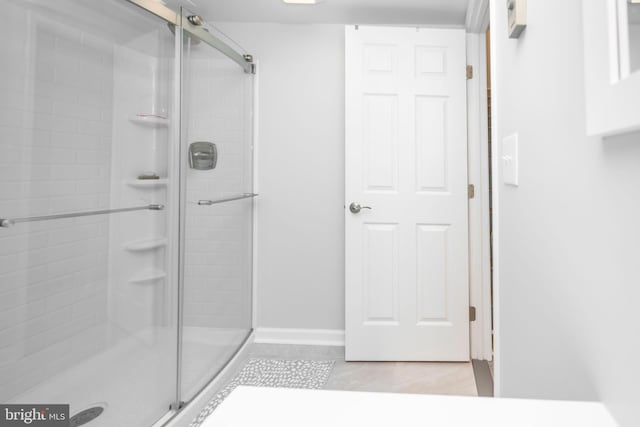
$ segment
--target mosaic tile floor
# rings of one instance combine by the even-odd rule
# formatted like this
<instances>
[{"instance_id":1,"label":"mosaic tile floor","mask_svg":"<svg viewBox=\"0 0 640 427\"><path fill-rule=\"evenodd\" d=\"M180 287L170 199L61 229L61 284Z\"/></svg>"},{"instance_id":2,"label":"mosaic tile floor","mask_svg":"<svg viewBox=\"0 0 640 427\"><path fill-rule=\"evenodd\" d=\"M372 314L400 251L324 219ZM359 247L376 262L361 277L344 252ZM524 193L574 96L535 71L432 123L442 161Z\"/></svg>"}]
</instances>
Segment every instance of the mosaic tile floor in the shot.
<instances>
[{"instance_id":1,"label":"mosaic tile floor","mask_svg":"<svg viewBox=\"0 0 640 427\"><path fill-rule=\"evenodd\" d=\"M199 427L203 422L223 401L236 387L242 385L268 387L318 389L323 387L328 379L335 362L331 360L320 361L314 360L290 360L253 358L248 361L237 376L224 388L214 396L196 418L188 427Z\"/></svg>"}]
</instances>

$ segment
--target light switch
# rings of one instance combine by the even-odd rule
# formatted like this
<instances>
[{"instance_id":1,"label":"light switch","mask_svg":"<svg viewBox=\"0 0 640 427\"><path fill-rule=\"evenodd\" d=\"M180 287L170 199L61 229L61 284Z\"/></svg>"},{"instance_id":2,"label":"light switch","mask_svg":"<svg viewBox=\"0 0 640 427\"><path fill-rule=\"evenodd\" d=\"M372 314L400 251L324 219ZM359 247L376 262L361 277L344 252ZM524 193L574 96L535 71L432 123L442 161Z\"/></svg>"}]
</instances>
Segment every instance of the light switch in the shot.
<instances>
[{"instance_id":1,"label":"light switch","mask_svg":"<svg viewBox=\"0 0 640 427\"><path fill-rule=\"evenodd\" d=\"M518 180L519 176L518 169L518 134L514 134L504 138L502 144L503 179L504 184L509 185L518 186L519 184Z\"/></svg>"}]
</instances>

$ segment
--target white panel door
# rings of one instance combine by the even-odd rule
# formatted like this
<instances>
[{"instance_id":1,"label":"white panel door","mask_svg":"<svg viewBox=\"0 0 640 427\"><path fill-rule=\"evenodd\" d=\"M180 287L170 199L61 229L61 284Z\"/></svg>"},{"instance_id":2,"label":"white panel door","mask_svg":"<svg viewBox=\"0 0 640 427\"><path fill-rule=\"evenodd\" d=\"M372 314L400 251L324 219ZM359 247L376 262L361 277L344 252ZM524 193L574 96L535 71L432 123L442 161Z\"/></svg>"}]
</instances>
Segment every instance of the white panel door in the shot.
<instances>
[{"instance_id":1,"label":"white panel door","mask_svg":"<svg viewBox=\"0 0 640 427\"><path fill-rule=\"evenodd\" d=\"M465 35L464 30L375 27L346 28L346 360L469 361L467 165ZM358 213L351 211L351 204L361 205Z\"/></svg>"}]
</instances>

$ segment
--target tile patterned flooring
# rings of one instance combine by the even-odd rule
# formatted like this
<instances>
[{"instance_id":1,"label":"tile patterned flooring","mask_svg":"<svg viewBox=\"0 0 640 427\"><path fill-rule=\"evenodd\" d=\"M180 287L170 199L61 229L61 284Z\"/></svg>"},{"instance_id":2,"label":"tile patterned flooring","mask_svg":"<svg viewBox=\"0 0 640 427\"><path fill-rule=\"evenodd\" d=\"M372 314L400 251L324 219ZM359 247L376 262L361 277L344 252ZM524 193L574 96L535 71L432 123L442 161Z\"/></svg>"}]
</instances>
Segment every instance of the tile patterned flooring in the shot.
<instances>
[{"instance_id":1,"label":"tile patterned flooring","mask_svg":"<svg viewBox=\"0 0 640 427\"><path fill-rule=\"evenodd\" d=\"M383 362L345 362L344 357L344 347L299 345L261 344L252 343L243 359L238 362L238 366L243 366L252 359L273 359L319 361L330 361L335 363L324 388L330 390L361 391L400 393L478 396L472 363ZM221 379L221 384L227 385L232 383L239 371L225 373ZM194 420L192 426L198 426L210 412L204 407L200 417ZM224 392L224 385L218 392Z\"/></svg>"},{"instance_id":2,"label":"tile patterned flooring","mask_svg":"<svg viewBox=\"0 0 640 427\"><path fill-rule=\"evenodd\" d=\"M434 363L412 362L343 362L337 362L325 388L327 389L340 390L403 393L452 395L477 396L473 371L470 363Z\"/></svg>"},{"instance_id":3,"label":"tile patterned flooring","mask_svg":"<svg viewBox=\"0 0 640 427\"><path fill-rule=\"evenodd\" d=\"M476 387L472 363L436 363L414 362L344 362L344 347L301 346L296 345L254 344L250 349L250 357L320 360L336 360L335 365L324 389L358 391L385 392L477 396Z\"/></svg>"},{"instance_id":4,"label":"tile patterned flooring","mask_svg":"<svg viewBox=\"0 0 640 427\"><path fill-rule=\"evenodd\" d=\"M335 362L331 360L287 360L267 358L251 358L231 382L214 396L196 418L188 427L199 427L204 421L224 400L237 387L241 385L281 388L279 387L310 389L318 389L323 388L329 376Z\"/></svg>"}]
</instances>

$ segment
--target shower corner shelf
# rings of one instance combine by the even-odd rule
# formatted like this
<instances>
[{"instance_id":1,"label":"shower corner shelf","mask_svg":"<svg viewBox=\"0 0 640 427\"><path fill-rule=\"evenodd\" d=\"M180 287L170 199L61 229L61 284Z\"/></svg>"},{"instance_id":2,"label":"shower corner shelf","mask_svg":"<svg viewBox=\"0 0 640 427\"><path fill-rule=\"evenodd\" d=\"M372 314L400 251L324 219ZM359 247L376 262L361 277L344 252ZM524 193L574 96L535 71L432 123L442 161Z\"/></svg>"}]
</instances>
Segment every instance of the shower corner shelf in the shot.
<instances>
[{"instance_id":1,"label":"shower corner shelf","mask_svg":"<svg viewBox=\"0 0 640 427\"><path fill-rule=\"evenodd\" d=\"M162 186L168 186L168 178L162 178L160 179L139 179L129 180L125 181L127 185L134 187L141 188L146 188Z\"/></svg>"},{"instance_id":2,"label":"shower corner shelf","mask_svg":"<svg viewBox=\"0 0 640 427\"><path fill-rule=\"evenodd\" d=\"M150 270L152 271L147 271L143 273L130 279L129 278L129 282L133 284L146 284L155 282L161 280L165 279L167 277L167 273L163 271L155 270Z\"/></svg>"},{"instance_id":3,"label":"shower corner shelf","mask_svg":"<svg viewBox=\"0 0 640 427\"><path fill-rule=\"evenodd\" d=\"M124 248L128 251L133 252L149 251L164 247L166 247L169 239L162 237L158 238L153 238L137 240L128 242L124 244Z\"/></svg>"},{"instance_id":4,"label":"shower corner shelf","mask_svg":"<svg viewBox=\"0 0 640 427\"><path fill-rule=\"evenodd\" d=\"M161 116L153 115L141 114L137 114L139 115L134 115L128 118L131 122L142 125L152 127L168 127L169 123L169 119Z\"/></svg>"}]
</instances>

